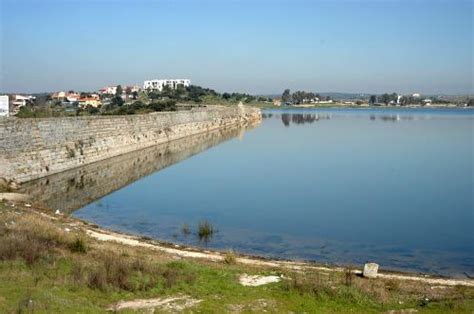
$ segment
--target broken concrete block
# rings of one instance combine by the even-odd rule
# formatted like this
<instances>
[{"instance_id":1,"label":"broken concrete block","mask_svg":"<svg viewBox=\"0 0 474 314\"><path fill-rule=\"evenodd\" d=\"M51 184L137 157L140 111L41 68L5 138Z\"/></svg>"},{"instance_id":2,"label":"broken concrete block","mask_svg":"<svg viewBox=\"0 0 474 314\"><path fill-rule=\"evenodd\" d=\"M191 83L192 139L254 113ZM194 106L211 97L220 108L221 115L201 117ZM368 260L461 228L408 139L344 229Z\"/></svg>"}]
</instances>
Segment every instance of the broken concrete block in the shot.
<instances>
[{"instance_id":1,"label":"broken concrete block","mask_svg":"<svg viewBox=\"0 0 474 314\"><path fill-rule=\"evenodd\" d=\"M363 276L363 277L370 278L376 278L377 276L379 265L375 263L367 263L364 265Z\"/></svg>"}]
</instances>

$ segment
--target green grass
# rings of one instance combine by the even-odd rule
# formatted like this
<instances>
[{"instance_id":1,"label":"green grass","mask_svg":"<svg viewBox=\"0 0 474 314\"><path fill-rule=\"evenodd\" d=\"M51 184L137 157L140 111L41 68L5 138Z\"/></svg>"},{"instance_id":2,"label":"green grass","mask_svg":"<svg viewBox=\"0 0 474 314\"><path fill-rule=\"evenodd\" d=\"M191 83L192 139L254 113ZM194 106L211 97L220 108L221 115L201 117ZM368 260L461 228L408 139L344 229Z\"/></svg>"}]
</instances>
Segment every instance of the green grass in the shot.
<instances>
[{"instance_id":1,"label":"green grass","mask_svg":"<svg viewBox=\"0 0 474 314\"><path fill-rule=\"evenodd\" d=\"M183 294L202 301L191 310L199 312L220 313L237 309L244 312L261 312L265 310L272 312L334 312L377 313L389 310L414 308L422 312L444 313L451 312L471 313L474 309L474 288L448 288L436 291L425 285L412 283L365 279L345 273L329 273L313 272L297 273L286 270L238 264L233 252L222 262L190 260L176 260L172 257L144 248L135 248L113 243L98 242L86 236L81 230L63 232L67 217L52 221L30 210L16 205L14 209L0 204L0 313L22 312L47 313L97 313L106 312L106 308L117 301L168 296ZM238 277L242 274L282 274L286 279L280 282L258 287L245 287L239 284ZM33 248L34 255L26 253ZM429 302L423 301L427 295Z\"/></svg>"}]
</instances>

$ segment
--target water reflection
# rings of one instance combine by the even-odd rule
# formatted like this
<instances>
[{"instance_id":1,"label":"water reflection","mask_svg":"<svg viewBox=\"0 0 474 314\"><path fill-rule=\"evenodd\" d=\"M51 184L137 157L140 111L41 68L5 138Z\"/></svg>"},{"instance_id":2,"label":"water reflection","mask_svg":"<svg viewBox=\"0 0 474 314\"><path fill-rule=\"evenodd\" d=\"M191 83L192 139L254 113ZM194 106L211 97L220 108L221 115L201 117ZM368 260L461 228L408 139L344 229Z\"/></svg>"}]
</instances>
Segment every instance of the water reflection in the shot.
<instances>
[{"instance_id":1,"label":"water reflection","mask_svg":"<svg viewBox=\"0 0 474 314\"><path fill-rule=\"evenodd\" d=\"M256 124L241 126L233 126L188 137L112 158L29 182L22 185L22 192L32 196L38 205L68 213L83 207L97 199L134 182L145 176L172 165L212 147L230 139L237 137L241 138L244 132L256 126Z\"/></svg>"},{"instance_id":2,"label":"water reflection","mask_svg":"<svg viewBox=\"0 0 474 314\"><path fill-rule=\"evenodd\" d=\"M287 113L285 113L281 115L281 120L283 124L287 127L290 126L290 122L297 125L310 124L311 124L320 120L328 120L332 117L330 115L310 114L306 113L302 114L298 113L299 114L291 113L293 114Z\"/></svg>"},{"instance_id":3,"label":"water reflection","mask_svg":"<svg viewBox=\"0 0 474 314\"><path fill-rule=\"evenodd\" d=\"M394 115L370 115L370 120L380 120L386 122L397 122L403 120L414 120L414 117L412 116L402 116L398 114Z\"/></svg>"},{"instance_id":4,"label":"water reflection","mask_svg":"<svg viewBox=\"0 0 474 314\"><path fill-rule=\"evenodd\" d=\"M76 211L73 215L104 227L187 245L204 246L225 250L231 249L252 254L292 259L305 259L334 264L362 264L369 260L378 262L385 269L418 271L435 274L463 276L466 272L472 276L474 268L474 241L472 213L472 131L474 111L362 109L358 110L304 110L266 111L266 119L259 128L240 141L232 141L158 173L143 178ZM64 177L59 193L65 193L68 186L70 195L52 197L83 198L86 189L92 199L105 194L88 189L90 179L96 179L95 189L112 191L149 173L180 160L179 156L170 161L161 161L164 155L143 163L154 166L133 178L127 179L136 169L124 166L100 169L92 175ZM218 229L207 244L199 241L199 225L200 221L208 221ZM185 144L192 151L198 152L204 150L199 146L211 146L225 140L220 138ZM125 172L121 183L112 188L108 187L117 177L112 172ZM193 154L185 150L182 159ZM281 123L284 118L290 128ZM326 115L330 120L320 121Z\"/></svg>"}]
</instances>

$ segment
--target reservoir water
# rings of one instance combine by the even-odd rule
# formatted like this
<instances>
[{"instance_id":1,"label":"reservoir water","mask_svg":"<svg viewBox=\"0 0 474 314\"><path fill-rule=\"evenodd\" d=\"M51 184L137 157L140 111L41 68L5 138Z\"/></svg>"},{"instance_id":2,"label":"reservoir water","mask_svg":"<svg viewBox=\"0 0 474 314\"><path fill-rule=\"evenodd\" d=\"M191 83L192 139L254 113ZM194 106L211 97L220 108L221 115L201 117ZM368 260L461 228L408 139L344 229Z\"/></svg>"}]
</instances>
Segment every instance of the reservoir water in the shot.
<instances>
[{"instance_id":1,"label":"reservoir water","mask_svg":"<svg viewBox=\"0 0 474 314\"><path fill-rule=\"evenodd\" d=\"M457 109L303 109L265 111L261 125L245 130L234 130L202 139L183 149L165 149L166 153L139 153L125 158L128 166L120 166L121 160L109 160L107 165L95 166L89 175L85 169L70 173L71 178L58 180L68 185L63 194L74 193L75 204L70 206L75 216L108 228L147 236L166 241L286 259L297 259L344 265L360 265L367 261L376 261L384 269L429 273L459 277L474 276L474 168L473 153L474 111ZM197 226L200 221L209 221L216 230L215 234L204 241L197 236ZM52 207L68 206L64 197ZM184 223L189 226L191 233L182 232ZM105 187L115 180L121 181L115 186ZM106 191L97 194L102 187Z\"/></svg>"}]
</instances>

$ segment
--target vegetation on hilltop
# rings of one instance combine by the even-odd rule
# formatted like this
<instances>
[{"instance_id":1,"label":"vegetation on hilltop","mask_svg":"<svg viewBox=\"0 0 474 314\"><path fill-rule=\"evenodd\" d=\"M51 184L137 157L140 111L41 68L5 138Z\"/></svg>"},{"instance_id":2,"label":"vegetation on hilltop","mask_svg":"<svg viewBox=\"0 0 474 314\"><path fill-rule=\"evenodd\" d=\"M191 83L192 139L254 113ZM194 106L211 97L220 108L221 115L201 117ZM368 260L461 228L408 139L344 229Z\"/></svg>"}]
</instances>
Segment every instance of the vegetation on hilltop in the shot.
<instances>
[{"instance_id":1,"label":"vegetation on hilltop","mask_svg":"<svg viewBox=\"0 0 474 314\"><path fill-rule=\"evenodd\" d=\"M123 115L138 114L161 111L175 111L179 109L185 109L191 106L200 106L204 104L215 105L235 105L241 102L252 105L271 104L272 99L267 97L258 97L243 93L225 93L221 94L212 89L192 85L187 87L179 86L175 89L165 86L162 91L152 90L146 90L138 92L125 91L118 85L116 95L106 94L101 94L100 99L102 104L97 107L90 106L82 107L76 102L66 102L54 100L47 96L39 98L38 103L29 103L21 108L16 116L22 118L32 118L74 116L93 115ZM91 93L80 93L81 97L90 97ZM187 104L188 106L184 106L178 107L178 104Z\"/></svg>"}]
</instances>

